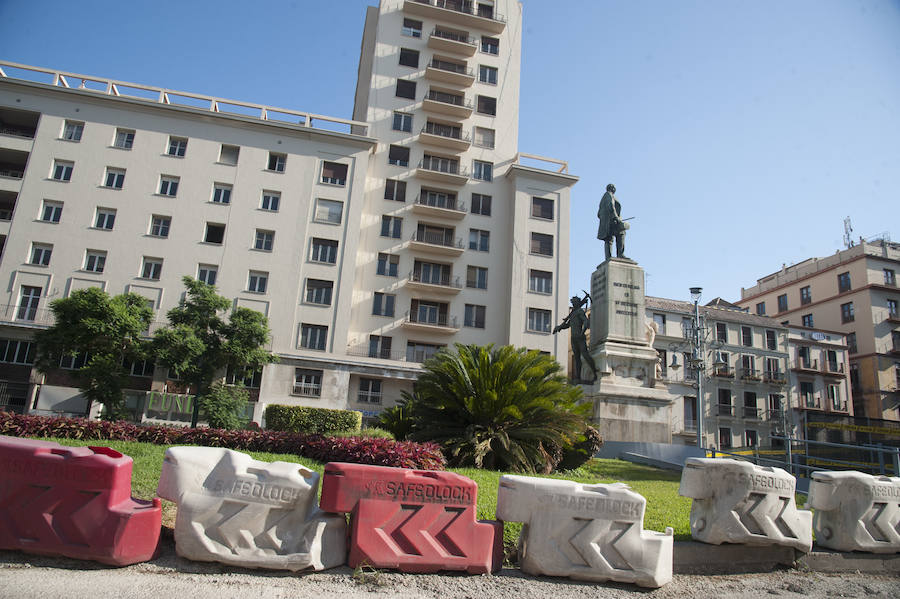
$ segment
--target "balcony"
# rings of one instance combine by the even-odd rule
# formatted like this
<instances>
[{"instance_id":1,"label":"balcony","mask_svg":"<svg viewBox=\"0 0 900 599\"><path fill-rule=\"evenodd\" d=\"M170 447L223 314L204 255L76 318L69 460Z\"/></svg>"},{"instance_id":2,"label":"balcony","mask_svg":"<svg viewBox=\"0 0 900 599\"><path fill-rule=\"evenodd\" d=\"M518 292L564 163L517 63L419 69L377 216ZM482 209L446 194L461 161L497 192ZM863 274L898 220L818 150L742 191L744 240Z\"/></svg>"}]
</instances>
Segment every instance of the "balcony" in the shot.
<instances>
[{"instance_id":1,"label":"balcony","mask_svg":"<svg viewBox=\"0 0 900 599\"><path fill-rule=\"evenodd\" d=\"M432 277L424 276L421 272L411 271L406 283L407 287L417 290L442 294L458 294L462 287L461 281L459 277Z\"/></svg>"},{"instance_id":2,"label":"balcony","mask_svg":"<svg viewBox=\"0 0 900 599\"><path fill-rule=\"evenodd\" d=\"M22 305L10 304L0 306L0 322L7 322L27 326L48 327L53 325L55 321L55 317L52 311L47 308L41 308L23 303Z\"/></svg>"},{"instance_id":3,"label":"balcony","mask_svg":"<svg viewBox=\"0 0 900 599\"><path fill-rule=\"evenodd\" d=\"M730 417L734 415L733 410L734 412L734 407L732 404L719 403L717 406L717 416L725 416Z\"/></svg>"},{"instance_id":4,"label":"balcony","mask_svg":"<svg viewBox=\"0 0 900 599\"><path fill-rule=\"evenodd\" d=\"M805 394L800 394L800 407L803 409L818 410L822 409L821 395Z\"/></svg>"},{"instance_id":5,"label":"balcony","mask_svg":"<svg viewBox=\"0 0 900 599\"><path fill-rule=\"evenodd\" d=\"M457 32L439 28L435 28L431 33L428 40L428 47L439 51L450 52L468 57L472 56L477 52L478 43L476 39L463 32Z\"/></svg>"},{"instance_id":6,"label":"balcony","mask_svg":"<svg viewBox=\"0 0 900 599\"><path fill-rule=\"evenodd\" d=\"M772 384L781 385L786 384L787 381L785 373L778 371L767 371L769 370L763 372L763 378L764 382Z\"/></svg>"},{"instance_id":7,"label":"balcony","mask_svg":"<svg viewBox=\"0 0 900 599\"><path fill-rule=\"evenodd\" d=\"M469 178L467 169L459 165L459 161L426 155L418 165L416 175L421 178L434 181L441 183L455 185L463 185L467 183Z\"/></svg>"},{"instance_id":8,"label":"balcony","mask_svg":"<svg viewBox=\"0 0 900 599\"><path fill-rule=\"evenodd\" d=\"M428 231L417 231L410 240L410 249L430 253L458 257L465 251L465 247L461 238L454 239L445 234L435 233Z\"/></svg>"},{"instance_id":9,"label":"balcony","mask_svg":"<svg viewBox=\"0 0 900 599\"><path fill-rule=\"evenodd\" d=\"M402 325L405 328L416 331L448 335L454 334L460 330L456 317L451 317L446 314L438 314L426 313L421 310L407 312L407 313Z\"/></svg>"},{"instance_id":10,"label":"balcony","mask_svg":"<svg viewBox=\"0 0 900 599\"><path fill-rule=\"evenodd\" d=\"M823 373L826 375L833 376L842 377L844 373L844 364L835 362L825 361L823 364Z\"/></svg>"},{"instance_id":11,"label":"balcony","mask_svg":"<svg viewBox=\"0 0 900 599\"><path fill-rule=\"evenodd\" d=\"M889 322L894 323L900 323L900 313L894 312L889 312L889 313L886 320Z\"/></svg>"},{"instance_id":12,"label":"balcony","mask_svg":"<svg viewBox=\"0 0 900 599\"><path fill-rule=\"evenodd\" d=\"M711 373L712 376L722 378L729 378L733 379L735 375L734 368L727 366L714 366Z\"/></svg>"},{"instance_id":13,"label":"balcony","mask_svg":"<svg viewBox=\"0 0 900 599\"><path fill-rule=\"evenodd\" d=\"M761 420L764 411L759 408L755 406L749 405L745 405L742 409L742 414L743 418L748 419L757 420Z\"/></svg>"},{"instance_id":14,"label":"balcony","mask_svg":"<svg viewBox=\"0 0 900 599\"><path fill-rule=\"evenodd\" d=\"M437 123L429 122L421 131L418 139L422 143L449 149L455 151L461 152L467 150L471 145L471 137L466 133L462 132L461 128L457 126L445 125Z\"/></svg>"},{"instance_id":15,"label":"balcony","mask_svg":"<svg viewBox=\"0 0 900 599\"><path fill-rule=\"evenodd\" d=\"M432 58L431 62L426 65L425 75L426 79L439 82L447 83L464 87L470 87L475 81L475 75L472 69L463 64L437 58Z\"/></svg>"},{"instance_id":16,"label":"balcony","mask_svg":"<svg viewBox=\"0 0 900 599\"><path fill-rule=\"evenodd\" d=\"M405 0L403 7L404 12L464 27L482 30L497 34L502 33L507 25L505 17L495 12L493 7L481 5L476 7L476 3L469 0Z\"/></svg>"},{"instance_id":17,"label":"balcony","mask_svg":"<svg viewBox=\"0 0 900 599\"><path fill-rule=\"evenodd\" d=\"M425 111L459 118L467 118L471 116L474 110L474 106L471 101L467 101L464 95L450 93L437 90L431 89L423 100L423 108Z\"/></svg>"},{"instance_id":18,"label":"balcony","mask_svg":"<svg viewBox=\"0 0 900 599\"><path fill-rule=\"evenodd\" d=\"M818 372L818 360L800 357L795 362L792 367L792 370L798 371L813 372Z\"/></svg>"},{"instance_id":19,"label":"balcony","mask_svg":"<svg viewBox=\"0 0 900 599\"><path fill-rule=\"evenodd\" d=\"M739 368L739 378L744 381L757 382L761 381L761 377L759 371L755 369L747 368Z\"/></svg>"},{"instance_id":20,"label":"balcony","mask_svg":"<svg viewBox=\"0 0 900 599\"><path fill-rule=\"evenodd\" d=\"M455 198L437 199L426 194L418 194L412 207L414 213L432 217L449 218L447 219L459 220L463 219L467 214L465 204Z\"/></svg>"}]
</instances>

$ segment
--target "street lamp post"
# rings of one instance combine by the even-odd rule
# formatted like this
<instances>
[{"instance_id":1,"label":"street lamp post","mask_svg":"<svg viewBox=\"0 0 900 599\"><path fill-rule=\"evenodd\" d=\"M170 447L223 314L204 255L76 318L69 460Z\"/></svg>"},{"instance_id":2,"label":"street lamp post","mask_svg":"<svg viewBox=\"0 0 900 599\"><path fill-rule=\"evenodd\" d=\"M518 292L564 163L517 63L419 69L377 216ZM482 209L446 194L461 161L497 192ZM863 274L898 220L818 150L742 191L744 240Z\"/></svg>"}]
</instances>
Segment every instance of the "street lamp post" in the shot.
<instances>
[{"instance_id":1,"label":"street lamp post","mask_svg":"<svg viewBox=\"0 0 900 599\"><path fill-rule=\"evenodd\" d=\"M696 369L697 389L696 407L697 413L696 417L697 444L698 448L703 448L703 421L704 415L702 381L703 381L703 371L705 366L703 342L704 338L701 329L701 324L699 312L699 302L702 292L702 287L691 287L689 292L694 303L694 310L691 335L692 355L692 366Z\"/></svg>"}]
</instances>

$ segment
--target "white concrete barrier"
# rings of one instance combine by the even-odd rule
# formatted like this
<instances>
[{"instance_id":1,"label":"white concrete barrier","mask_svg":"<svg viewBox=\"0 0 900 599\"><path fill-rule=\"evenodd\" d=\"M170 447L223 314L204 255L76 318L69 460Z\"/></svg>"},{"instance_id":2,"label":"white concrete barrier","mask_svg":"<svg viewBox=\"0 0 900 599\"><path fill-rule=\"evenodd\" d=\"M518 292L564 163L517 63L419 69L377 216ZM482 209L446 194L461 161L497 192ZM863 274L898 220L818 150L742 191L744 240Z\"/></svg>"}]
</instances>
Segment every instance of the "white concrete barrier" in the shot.
<instances>
[{"instance_id":1,"label":"white concrete barrier","mask_svg":"<svg viewBox=\"0 0 900 599\"><path fill-rule=\"evenodd\" d=\"M346 559L346 521L344 515L325 514L316 507L319 474L300 465L283 462L270 463L253 460L249 455L227 449L203 447L171 447L166 452L157 492L160 497L176 502L178 507L174 534L177 554L196 561L214 561L246 567L297 570L310 568L320 570L344 564Z\"/></svg>"},{"instance_id":2,"label":"white concrete barrier","mask_svg":"<svg viewBox=\"0 0 900 599\"><path fill-rule=\"evenodd\" d=\"M500 477L497 501L497 519L525 523L520 537L519 550L520 568L530 575L565 576L576 580L628 582L647 587L659 587L672 580L673 540L671 527L664 533L643 530L643 519L647 500L622 483L610 484L582 484L571 481L509 475Z\"/></svg>"},{"instance_id":3,"label":"white concrete barrier","mask_svg":"<svg viewBox=\"0 0 900 599\"><path fill-rule=\"evenodd\" d=\"M756 466L750 463L731 459L689 458L685 462L680 485L679 494L693 499L690 517L692 538L710 544L733 543L753 545L781 545L795 548L808 553L812 546L811 512L798 510L795 501L796 478L780 468Z\"/></svg>"},{"instance_id":4,"label":"white concrete barrier","mask_svg":"<svg viewBox=\"0 0 900 599\"><path fill-rule=\"evenodd\" d=\"M860 551L876 553L896 553L900 551L900 477L875 476L855 471L820 471L812 474L810 483L808 505L814 509L813 527L817 545L840 551Z\"/></svg>"}]
</instances>

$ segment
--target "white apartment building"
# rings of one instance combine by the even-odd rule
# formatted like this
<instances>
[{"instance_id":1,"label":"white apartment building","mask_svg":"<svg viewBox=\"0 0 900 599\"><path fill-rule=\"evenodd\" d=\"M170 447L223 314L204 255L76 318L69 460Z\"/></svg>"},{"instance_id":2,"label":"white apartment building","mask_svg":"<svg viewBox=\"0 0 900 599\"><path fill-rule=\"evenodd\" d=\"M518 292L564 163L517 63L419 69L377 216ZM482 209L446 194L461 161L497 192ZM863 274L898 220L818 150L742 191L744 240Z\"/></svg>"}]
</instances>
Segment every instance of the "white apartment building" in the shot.
<instances>
[{"instance_id":1,"label":"white apartment building","mask_svg":"<svg viewBox=\"0 0 900 599\"><path fill-rule=\"evenodd\" d=\"M525 346L565 357L569 336L550 334L552 323L567 312L569 193L577 178L568 174L565 163L517 153L518 102L522 8L517 2L384 1L366 14L353 121L92 77L0 62L0 276L7 284L0 292L0 383L9 408L77 413L80 399L65 373L74 360L55 373L32 373L30 339L35 329L50 325L49 301L95 285L112 294L135 291L157 311L157 328L183 295L182 275L190 275L215 284L222 295L267 315L272 333L271 349L281 360L247 380L255 400L255 421L270 402L356 409L371 417L410 388L426 357L455 342ZM131 406L162 420L184 420L189 409L177 391L184 391L162 366L133 365Z\"/></svg>"}]
</instances>

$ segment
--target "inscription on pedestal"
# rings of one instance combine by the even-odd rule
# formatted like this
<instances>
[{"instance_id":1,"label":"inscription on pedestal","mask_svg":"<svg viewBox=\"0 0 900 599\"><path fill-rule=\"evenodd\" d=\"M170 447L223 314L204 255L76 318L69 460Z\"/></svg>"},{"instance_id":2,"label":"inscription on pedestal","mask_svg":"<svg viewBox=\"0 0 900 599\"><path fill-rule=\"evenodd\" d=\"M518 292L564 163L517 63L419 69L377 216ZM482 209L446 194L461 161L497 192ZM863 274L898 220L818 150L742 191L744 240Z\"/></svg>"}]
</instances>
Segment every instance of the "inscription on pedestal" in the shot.
<instances>
[{"instance_id":1,"label":"inscription on pedestal","mask_svg":"<svg viewBox=\"0 0 900 599\"><path fill-rule=\"evenodd\" d=\"M596 346L608 341L613 341L631 344L646 345L645 321L644 270L632 262L612 259L600 265L593 274L591 288L592 302L591 325L591 336L592 346Z\"/></svg>"}]
</instances>

